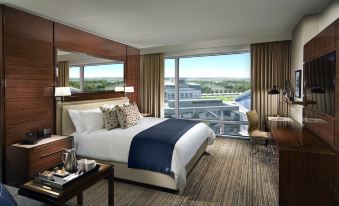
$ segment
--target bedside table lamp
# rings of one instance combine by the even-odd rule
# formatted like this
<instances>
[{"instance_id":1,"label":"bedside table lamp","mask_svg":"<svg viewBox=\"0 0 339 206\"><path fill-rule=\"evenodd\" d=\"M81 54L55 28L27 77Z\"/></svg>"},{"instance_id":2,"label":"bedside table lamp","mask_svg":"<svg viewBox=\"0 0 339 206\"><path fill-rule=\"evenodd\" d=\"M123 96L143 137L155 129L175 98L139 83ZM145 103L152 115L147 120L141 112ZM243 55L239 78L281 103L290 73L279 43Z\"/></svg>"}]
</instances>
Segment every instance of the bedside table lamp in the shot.
<instances>
[{"instance_id":1,"label":"bedside table lamp","mask_svg":"<svg viewBox=\"0 0 339 206\"><path fill-rule=\"evenodd\" d=\"M65 101L63 100L64 96L71 96L71 92L70 87L55 87L55 91L54 95L56 98L57 102Z\"/></svg>"},{"instance_id":2,"label":"bedside table lamp","mask_svg":"<svg viewBox=\"0 0 339 206\"><path fill-rule=\"evenodd\" d=\"M278 98L277 113L276 117L277 116L279 116L280 106L280 92L276 85L273 85L273 86L268 92L269 95L279 95Z\"/></svg>"}]
</instances>

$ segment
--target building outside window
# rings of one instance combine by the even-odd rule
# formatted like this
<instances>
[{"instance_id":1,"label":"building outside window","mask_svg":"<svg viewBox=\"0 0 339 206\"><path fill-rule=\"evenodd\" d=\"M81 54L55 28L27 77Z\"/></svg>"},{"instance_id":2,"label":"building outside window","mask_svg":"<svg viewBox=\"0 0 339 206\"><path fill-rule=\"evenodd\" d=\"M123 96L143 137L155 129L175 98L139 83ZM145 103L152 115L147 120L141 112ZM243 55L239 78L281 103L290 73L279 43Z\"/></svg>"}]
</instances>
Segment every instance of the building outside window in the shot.
<instances>
[{"instance_id":1,"label":"building outside window","mask_svg":"<svg viewBox=\"0 0 339 206\"><path fill-rule=\"evenodd\" d=\"M165 58L165 93L171 93L170 97L165 94L165 117L171 118L175 117L177 118L194 119L202 121L209 125L217 134L228 136L248 136L247 131L248 125L246 112L250 110L251 104L251 97L250 60L250 52L242 52L244 53L188 57ZM179 97L175 98L176 91L178 91ZM178 75L175 77L176 69Z\"/></svg>"}]
</instances>

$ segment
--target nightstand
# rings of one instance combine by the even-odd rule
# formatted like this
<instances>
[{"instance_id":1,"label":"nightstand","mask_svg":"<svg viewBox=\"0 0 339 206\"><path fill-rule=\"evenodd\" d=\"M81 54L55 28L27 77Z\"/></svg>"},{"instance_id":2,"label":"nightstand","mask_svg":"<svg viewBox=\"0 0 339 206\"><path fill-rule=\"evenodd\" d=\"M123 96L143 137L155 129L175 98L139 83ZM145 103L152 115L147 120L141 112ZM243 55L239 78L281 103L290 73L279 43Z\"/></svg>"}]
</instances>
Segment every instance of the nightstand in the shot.
<instances>
[{"instance_id":1,"label":"nightstand","mask_svg":"<svg viewBox=\"0 0 339 206\"><path fill-rule=\"evenodd\" d=\"M62 163L62 154L66 151L63 149L68 149L73 148L73 136L66 136L52 135L51 137L42 139L37 144L33 145L28 145L14 144L6 148L6 159L7 163L6 172L6 183L12 185L17 185L22 183L28 180L29 176L53 167L61 163Z\"/></svg>"}]
</instances>

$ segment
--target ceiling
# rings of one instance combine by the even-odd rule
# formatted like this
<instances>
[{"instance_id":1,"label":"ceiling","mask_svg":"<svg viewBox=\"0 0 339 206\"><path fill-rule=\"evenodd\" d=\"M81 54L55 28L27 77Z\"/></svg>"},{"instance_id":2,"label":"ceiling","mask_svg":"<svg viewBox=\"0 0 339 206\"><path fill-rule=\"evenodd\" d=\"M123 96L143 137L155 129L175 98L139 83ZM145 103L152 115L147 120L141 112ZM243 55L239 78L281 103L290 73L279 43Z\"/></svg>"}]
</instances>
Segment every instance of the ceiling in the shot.
<instances>
[{"instance_id":1,"label":"ceiling","mask_svg":"<svg viewBox=\"0 0 339 206\"><path fill-rule=\"evenodd\" d=\"M141 48L147 48L181 44L188 44L197 42L239 38L249 39L253 36L261 36L290 34L293 28L304 15L318 13L331 0L165 0L68 0L0 0L0 2L35 13L53 20L83 29L117 41Z\"/></svg>"}]
</instances>

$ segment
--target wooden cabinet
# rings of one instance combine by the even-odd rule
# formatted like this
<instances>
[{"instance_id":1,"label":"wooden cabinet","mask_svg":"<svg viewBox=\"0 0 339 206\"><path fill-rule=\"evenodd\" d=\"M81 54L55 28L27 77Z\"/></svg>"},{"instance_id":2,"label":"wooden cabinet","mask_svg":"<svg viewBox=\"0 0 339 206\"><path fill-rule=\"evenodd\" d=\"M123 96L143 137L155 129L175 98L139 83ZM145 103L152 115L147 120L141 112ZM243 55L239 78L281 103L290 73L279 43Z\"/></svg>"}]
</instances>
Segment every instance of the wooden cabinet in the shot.
<instances>
[{"instance_id":1,"label":"wooden cabinet","mask_svg":"<svg viewBox=\"0 0 339 206\"><path fill-rule=\"evenodd\" d=\"M334 50L335 50L336 47L335 42L335 26L336 26L335 22L333 23L327 27L322 31L314 38L315 40L315 46L316 50L315 51L315 55L318 57Z\"/></svg>"},{"instance_id":2,"label":"wooden cabinet","mask_svg":"<svg viewBox=\"0 0 339 206\"><path fill-rule=\"evenodd\" d=\"M61 136L53 135L52 137L40 140L39 144L33 145L23 145L17 144L11 145L7 147L7 151L6 160L7 164L6 171L7 171L6 180L7 184L16 185L21 183L25 181L32 175L50 168L62 163L62 154L67 149L73 148L73 137L69 136Z\"/></svg>"},{"instance_id":3,"label":"wooden cabinet","mask_svg":"<svg viewBox=\"0 0 339 206\"><path fill-rule=\"evenodd\" d=\"M334 150L317 136L297 122L293 121L268 121L267 124L271 135L279 149L279 205L297 206L301 205L316 206L320 205L329 206L333 206L333 182L335 169L333 165L335 154Z\"/></svg>"},{"instance_id":4,"label":"wooden cabinet","mask_svg":"<svg viewBox=\"0 0 339 206\"><path fill-rule=\"evenodd\" d=\"M304 62L310 61L311 60L315 58L316 54L316 46L315 41L316 43L315 39L312 39L304 45Z\"/></svg>"},{"instance_id":5,"label":"wooden cabinet","mask_svg":"<svg viewBox=\"0 0 339 206\"><path fill-rule=\"evenodd\" d=\"M336 22L334 22L326 28L304 45L304 62L307 62L315 58L335 50L336 48Z\"/></svg>"}]
</instances>

